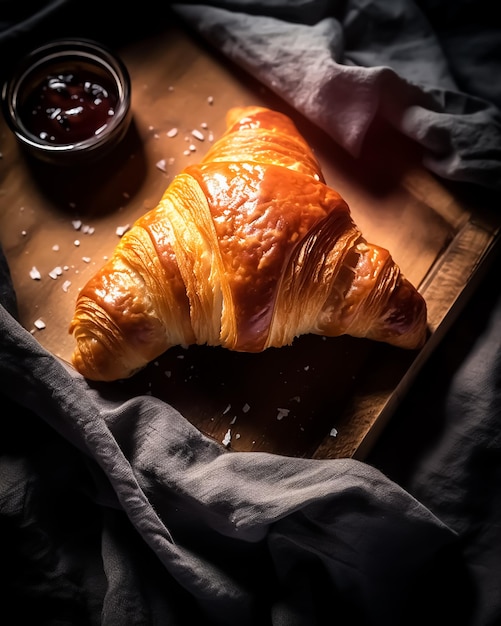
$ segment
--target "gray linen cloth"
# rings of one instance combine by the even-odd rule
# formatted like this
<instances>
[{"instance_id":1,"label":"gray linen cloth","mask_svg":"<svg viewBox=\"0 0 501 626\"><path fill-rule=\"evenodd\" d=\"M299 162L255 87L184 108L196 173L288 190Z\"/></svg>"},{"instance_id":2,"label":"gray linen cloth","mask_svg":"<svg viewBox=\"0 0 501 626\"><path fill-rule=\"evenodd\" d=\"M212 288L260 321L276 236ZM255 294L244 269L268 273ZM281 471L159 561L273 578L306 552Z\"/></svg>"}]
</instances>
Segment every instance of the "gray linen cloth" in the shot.
<instances>
[{"instance_id":1,"label":"gray linen cloth","mask_svg":"<svg viewBox=\"0 0 501 626\"><path fill-rule=\"evenodd\" d=\"M16 301L5 259L0 255L0 393L2 401L0 444L0 545L4 575L2 612L15 624L132 626L169 624L311 626L318 624L495 626L500 618L499 493L501 486L500 437L501 305L488 282L489 297L479 300L484 316L469 343L464 341L462 324L450 338L462 345L460 366L450 368L447 344L430 370L435 386L425 376L414 396L370 461L297 459L262 453L234 453L204 436L170 406L150 396L109 399L50 354L16 321ZM371 126L379 116L424 149L424 165L442 178L484 190L495 203L501 186L500 87L492 68L500 68L499 34L490 3L386 1L223 1L201 4L176 4L172 10L216 47L319 126L354 157L362 153ZM102 9L100 22L89 19L57 22L56 15L74 16L82 3L61 0L28 7L2 2L4 31L0 44L5 59L23 37L31 43L49 33L60 31L96 36L116 23L117 4L88 3L89 11ZM130 36L148 11L148 25L159 10L155 3L143 2L138 12L124 13L124 35ZM432 418L436 428L423 434L418 425Z\"/></svg>"}]
</instances>

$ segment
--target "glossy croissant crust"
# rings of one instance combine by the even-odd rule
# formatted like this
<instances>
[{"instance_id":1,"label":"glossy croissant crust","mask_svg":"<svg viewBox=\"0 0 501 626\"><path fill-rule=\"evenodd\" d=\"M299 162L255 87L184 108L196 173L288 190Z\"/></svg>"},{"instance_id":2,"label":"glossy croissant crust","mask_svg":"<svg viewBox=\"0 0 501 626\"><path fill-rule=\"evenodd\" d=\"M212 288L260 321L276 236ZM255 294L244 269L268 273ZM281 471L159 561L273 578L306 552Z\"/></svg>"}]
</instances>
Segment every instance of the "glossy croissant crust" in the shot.
<instances>
[{"instance_id":1,"label":"glossy croissant crust","mask_svg":"<svg viewBox=\"0 0 501 626\"><path fill-rule=\"evenodd\" d=\"M296 336L312 333L328 336L348 335L386 342L403 348L416 349L423 345L427 333L426 306L420 294L404 277L387 250L367 242L352 219L348 205L338 193L326 185L313 152L287 116L262 107L232 108L227 115L227 129L199 164L187 166L169 185L157 207L140 218L119 242L112 257L80 291L70 329L77 341L72 361L76 369L88 379L109 381L128 377L174 345L208 344L237 351L256 352L291 344Z\"/></svg>"}]
</instances>

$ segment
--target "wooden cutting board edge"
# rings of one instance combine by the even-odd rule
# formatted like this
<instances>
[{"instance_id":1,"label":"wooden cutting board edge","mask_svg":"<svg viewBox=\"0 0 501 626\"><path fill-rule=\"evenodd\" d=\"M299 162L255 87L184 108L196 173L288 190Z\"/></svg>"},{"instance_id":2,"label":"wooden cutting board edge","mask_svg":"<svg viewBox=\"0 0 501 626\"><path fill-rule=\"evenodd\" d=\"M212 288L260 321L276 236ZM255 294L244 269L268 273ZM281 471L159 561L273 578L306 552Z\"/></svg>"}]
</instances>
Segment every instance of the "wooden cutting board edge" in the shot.
<instances>
[{"instance_id":1,"label":"wooden cutting board edge","mask_svg":"<svg viewBox=\"0 0 501 626\"><path fill-rule=\"evenodd\" d=\"M466 222L434 265L420 287L420 291L427 301L433 303L429 312L430 336L426 344L414 359L395 388L384 389L378 394L372 390L366 394L366 386L362 383L346 409L343 420L343 438L338 439L330 433L321 441L312 458L352 458L364 460L392 417L418 375L471 298L487 270L501 254L501 227L491 228L473 218ZM436 295L442 293L448 293L448 299Z\"/></svg>"}]
</instances>

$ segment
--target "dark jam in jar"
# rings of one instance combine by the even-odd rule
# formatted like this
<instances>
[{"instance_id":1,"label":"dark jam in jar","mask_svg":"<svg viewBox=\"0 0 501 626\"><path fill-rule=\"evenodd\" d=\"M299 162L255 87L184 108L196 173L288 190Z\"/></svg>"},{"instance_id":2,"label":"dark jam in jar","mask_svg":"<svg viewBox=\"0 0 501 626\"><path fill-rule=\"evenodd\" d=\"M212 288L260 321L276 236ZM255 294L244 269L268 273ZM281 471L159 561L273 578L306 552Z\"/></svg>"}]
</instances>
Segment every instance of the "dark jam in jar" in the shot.
<instances>
[{"instance_id":1,"label":"dark jam in jar","mask_svg":"<svg viewBox=\"0 0 501 626\"><path fill-rule=\"evenodd\" d=\"M103 132L113 117L118 100L118 95L113 84L104 77L87 71L82 73L68 71L49 75L36 86L23 105L22 117L26 128L31 134L51 144L69 144L83 141Z\"/></svg>"}]
</instances>

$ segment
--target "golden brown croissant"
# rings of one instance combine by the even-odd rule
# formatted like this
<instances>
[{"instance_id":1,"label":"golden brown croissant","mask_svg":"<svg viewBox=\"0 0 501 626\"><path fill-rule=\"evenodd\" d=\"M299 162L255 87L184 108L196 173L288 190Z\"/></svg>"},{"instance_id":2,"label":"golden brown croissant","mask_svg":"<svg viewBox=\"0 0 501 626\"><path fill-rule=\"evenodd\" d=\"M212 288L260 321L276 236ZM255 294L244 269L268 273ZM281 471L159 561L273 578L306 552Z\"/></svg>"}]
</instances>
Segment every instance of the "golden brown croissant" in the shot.
<instances>
[{"instance_id":1,"label":"golden brown croissant","mask_svg":"<svg viewBox=\"0 0 501 626\"><path fill-rule=\"evenodd\" d=\"M259 106L229 110L225 135L213 145L200 164L188 166L172 181L156 208L142 216L122 238L112 257L80 291L70 329L77 343L72 359L75 369L91 380L113 380L128 377L174 345L208 344L237 351L256 352L291 344L296 336L312 333L335 337L344 334L386 342L404 348L417 349L425 342L427 325L425 300L403 276L386 249L367 243L351 218L348 206L338 193L325 184L319 163L289 117Z\"/></svg>"}]
</instances>

